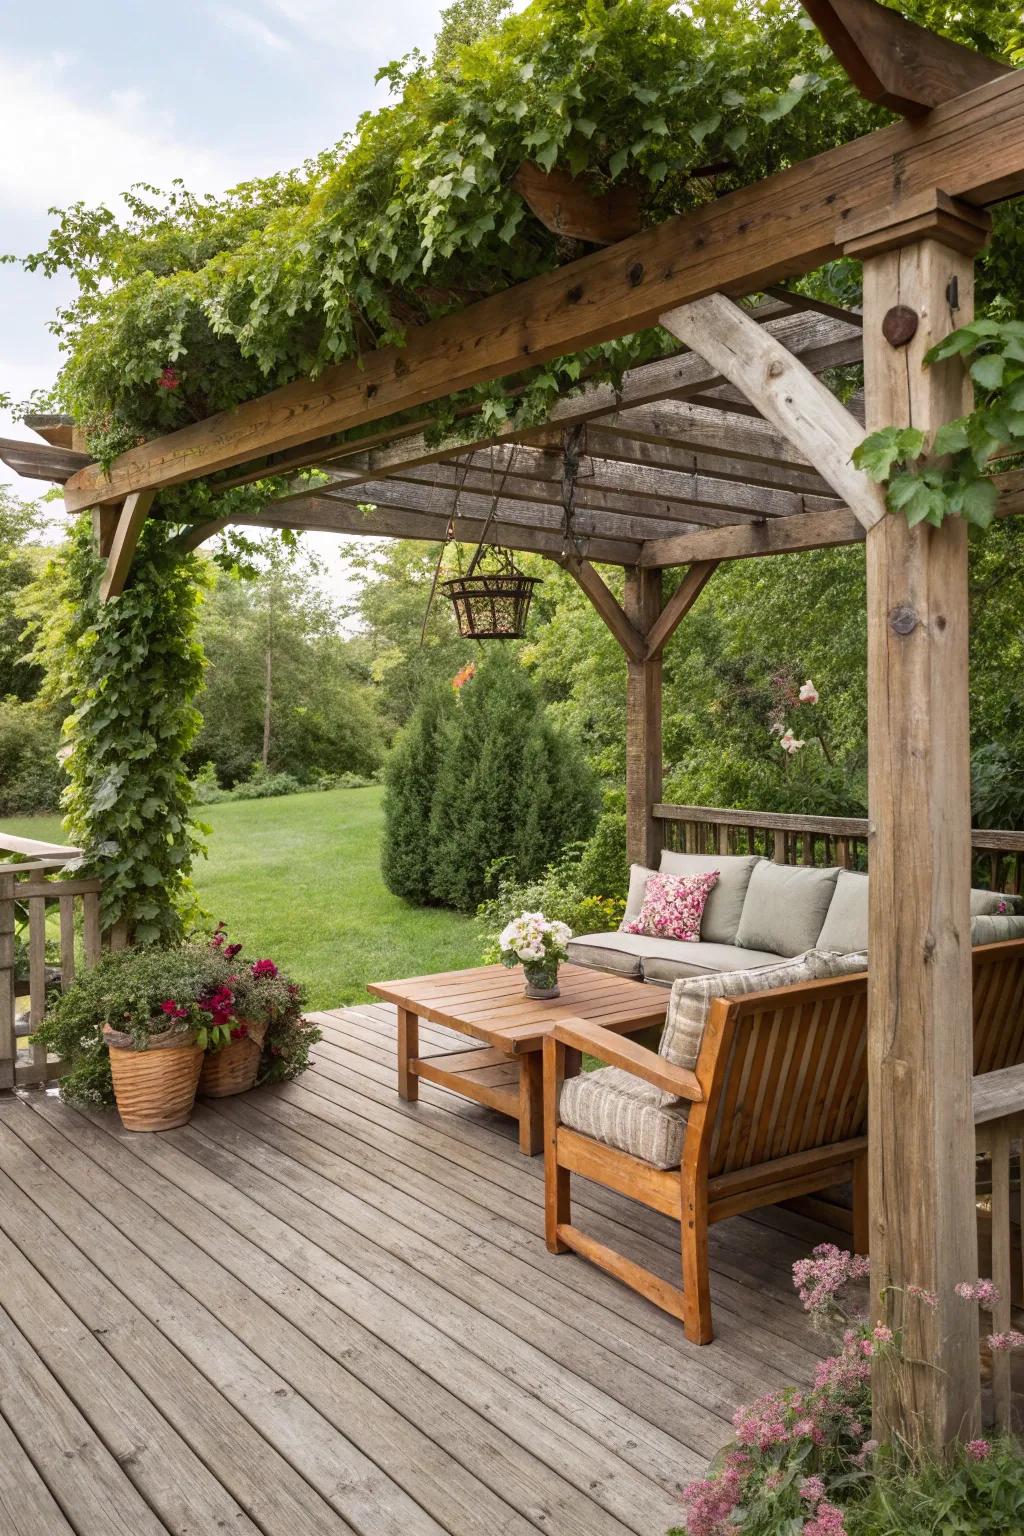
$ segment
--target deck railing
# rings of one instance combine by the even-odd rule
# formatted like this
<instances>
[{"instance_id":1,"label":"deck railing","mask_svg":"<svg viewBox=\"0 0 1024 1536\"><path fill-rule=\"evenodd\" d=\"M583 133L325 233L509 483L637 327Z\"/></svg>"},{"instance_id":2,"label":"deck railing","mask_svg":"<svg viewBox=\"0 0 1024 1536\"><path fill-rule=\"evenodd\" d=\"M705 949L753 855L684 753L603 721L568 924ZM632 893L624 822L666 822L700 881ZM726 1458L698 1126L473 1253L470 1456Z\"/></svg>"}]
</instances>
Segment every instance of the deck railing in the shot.
<instances>
[{"instance_id":1,"label":"deck railing","mask_svg":"<svg viewBox=\"0 0 1024 1536\"><path fill-rule=\"evenodd\" d=\"M663 847L680 851L728 854L756 853L780 863L832 866L864 871L868 866L868 819L801 815L666 804L657 804L653 814L661 826ZM1024 832L978 829L972 832L975 865L973 878L991 889L1020 895L1024 876Z\"/></svg>"},{"instance_id":2,"label":"deck railing","mask_svg":"<svg viewBox=\"0 0 1024 1536\"><path fill-rule=\"evenodd\" d=\"M93 965L101 953L100 899L102 881L62 874L80 854L80 849L0 833L0 1090L48 1083L59 1075L62 1064L29 1038L43 1019L48 991L69 986L78 965Z\"/></svg>"}]
</instances>

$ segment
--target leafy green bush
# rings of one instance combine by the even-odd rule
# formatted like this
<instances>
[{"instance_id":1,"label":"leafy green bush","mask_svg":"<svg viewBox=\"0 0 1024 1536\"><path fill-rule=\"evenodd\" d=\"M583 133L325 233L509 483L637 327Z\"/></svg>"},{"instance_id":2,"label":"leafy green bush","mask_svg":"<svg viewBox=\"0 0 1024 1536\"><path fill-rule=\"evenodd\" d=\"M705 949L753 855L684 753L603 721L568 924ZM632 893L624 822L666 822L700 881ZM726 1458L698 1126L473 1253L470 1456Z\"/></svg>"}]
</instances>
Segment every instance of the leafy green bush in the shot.
<instances>
[{"instance_id":1,"label":"leafy green bush","mask_svg":"<svg viewBox=\"0 0 1024 1536\"><path fill-rule=\"evenodd\" d=\"M585 888L581 875L580 846L568 850L544 869L537 879L521 881L502 864L490 871L495 893L478 907L477 914L483 948L482 963L496 963L502 958L497 937L509 921L524 911L541 912L550 920L566 923L575 935L615 929L621 920L625 905L624 898L598 896Z\"/></svg>"},{"instance_id":2,"label":"leafy green bush","mask_svg":"<svg viewBox=\"0 0 1024 1536\"><path fill-rule=\"evenodd\" d=\"M591 837L583 848L579 863L579 884L588 895L614 898L624 903L628 891L629 873L626 840L626 815L623 809L611 808L602 813Z\"/></svg>"},{"instance_id":3,"label":"leafy green bush","mask_svg":"<svg viewBox=\"0 0 1024 1536\"><path fill-rule=\"evenodd\" d=\"M36 701L24 702L10 697L0 700L0 815L21 815L57 809L66 777L57 756L60 742L59 724L50 708Z\"/></svg>"},{"instance_id":4,"label":"leafy green bush","mask_svg":"<svg viewBox=\"0 0 1024 1536\"><path fill-rule=\"evenodd\" d=\"M409 722L397 738L384 770L384 828L381 847L381 870L386 885L395 894L412 903L422 905L430 903L434 895L431 821L433 804L445 740L445 731L456 710L456 698L452 688L434 683L426 686Z\"/></svg>"},{"instance_id":5,"label":"leafy green bush","mask_svg":"<svg viewBox=\"0 0 1024 1536\"><path fill-rule=\"evenodd\" d=\"M269 798L297 793L309 788L289 773L268 773L260 771L255 773L252 778L235 785L229 794L232 800L247 800Z\"/></svg>"}]
</instances>

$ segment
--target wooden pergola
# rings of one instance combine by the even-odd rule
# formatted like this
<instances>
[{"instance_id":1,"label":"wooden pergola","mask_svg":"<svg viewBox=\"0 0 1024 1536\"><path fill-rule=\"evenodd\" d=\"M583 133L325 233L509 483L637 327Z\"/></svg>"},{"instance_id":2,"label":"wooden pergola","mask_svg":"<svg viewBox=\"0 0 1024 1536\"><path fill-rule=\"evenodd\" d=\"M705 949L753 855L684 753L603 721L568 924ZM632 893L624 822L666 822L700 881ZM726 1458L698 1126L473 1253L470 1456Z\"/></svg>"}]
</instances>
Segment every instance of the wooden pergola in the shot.
<instances>
[{"instance_id":1,"label":"wooden pergola","mask_svg":"<svg viewBox=\"0 0 1024 1536\"><path fill-rule=\"evenodd\" d=\"M67 511L93 510L107 599L123 590L141 526L162 489L204 476L223 488L313 465L327 476L314 492L301 485L251 519L255 525L441 541L453 526L459 539L491 542L553 558L573 574L623 648L628 667L628 823L630 858L656 863L661 782L661 659L664 646L721 561L865 541L868 579L870 932L869 1033L871 1253L876 1307L913 1282L936 1294L938 1306L907 1311L906 1366L876 1377L877 1427L943 1445L978 1425L977 1322L952 1289L977 1273L971 1073L971 981L967 529L961 519L912 529L885 511L883 493L849 462L866 429L913 424L928 435L969 408L969 383L959 360L923 367L926 350L973 315L973 258L988 237L990 204L1024 193L1024 76L923 30L870 0L808 0L805 6L860 91L904 120L411 332L404 348L384 348L130 450L106 473L79 450L69 421L36 419L44 444L0 444L10 467L64 483ZM541 428L476 433L470 417L458 441L430 444L431 403L487 379L515 381L525 368L659 323L685 350L629 372L618 390L596 383L558 402ZM774 287L844 253L863 262L863 313L847 312ZM864 362L864 394L844 406L820 378L825 369ZM1024 473L999 476L999 515L1024 511ZM621 605L594 566L625 568ZM227 518L180 535L189 550L226 525ZM663 603L662 571L686 566L684 579ZM885 322L899 305L903 327Z\"/></svg>"}]
</instances>

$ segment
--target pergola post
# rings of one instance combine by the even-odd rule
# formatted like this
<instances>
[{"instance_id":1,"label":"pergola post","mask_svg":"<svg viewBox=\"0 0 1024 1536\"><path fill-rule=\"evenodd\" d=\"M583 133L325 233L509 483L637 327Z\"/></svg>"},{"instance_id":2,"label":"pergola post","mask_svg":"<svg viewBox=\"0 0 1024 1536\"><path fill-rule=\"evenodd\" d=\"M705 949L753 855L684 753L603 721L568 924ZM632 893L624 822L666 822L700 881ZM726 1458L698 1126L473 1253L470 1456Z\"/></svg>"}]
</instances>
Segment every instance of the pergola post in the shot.
<instances>
[{"instance_id":1,"label":"pergola post","mask_svg":"<svg viewBox=\"0 0 1024 1536\"><path fill-rule=\"evenodd\" d=\"M627 654L626 784L627 804L627 854L629 862L657 868L660 855L660 830L652 811L662 797L662 661L660 650L640 661ZM660 570L634 567L626 569L623 608L634 629L647 637L662 609L662 583Z\"/></svg>"},{"instance_id":2,"label":"pergola post","mask_svg":"<svg viewBox=\"0 0 1024 1536\"><path fill-rule=\"evenodd\" d=\"M978 1276L971 1085L973 1050L971 961L967 529L961 518L910 528L902 516L888 515L867 533L870 950L868 1019L870 1248L874 1315L904 1329L900 1363L881 1355L874 1376L875 1435L884 1440L897 1435L936 1451L977 1430L979 1415L978 1320L974 1310L954 1295L955 1283ZM847 248L863 259L867 428L914 425L931 439L938 426L970 409L970 384L960 360L924 367L927 349L973 316L973 254L983 239L977 209L955 209L938 193L931 214L860 232ZM906 1292L912 1284L936 1297L934 1307Z\"/></svg>"}]
</instances>

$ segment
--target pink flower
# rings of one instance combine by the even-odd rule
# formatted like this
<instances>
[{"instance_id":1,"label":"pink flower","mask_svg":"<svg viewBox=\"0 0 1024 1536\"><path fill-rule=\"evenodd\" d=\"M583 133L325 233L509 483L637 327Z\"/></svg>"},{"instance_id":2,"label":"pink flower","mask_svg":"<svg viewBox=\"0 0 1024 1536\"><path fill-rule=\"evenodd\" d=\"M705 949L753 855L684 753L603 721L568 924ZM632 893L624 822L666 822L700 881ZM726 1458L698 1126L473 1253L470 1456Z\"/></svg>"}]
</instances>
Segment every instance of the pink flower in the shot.
<instances>
[{"instance_id":1,"label":"pink flower","mask_svg":"<svg viewBox=\"0 0 1024 1536\"><path fill-rule=\"evenodd\" d=\"M847 1284L866 1278L870 1271L870 1260L866 1257L853 1255L827 1242L814 1247L811 1258L798 1261L793 1265L793 1280L805 1309L812 1314L828 1310L834 1303L837 1295Z\"/></svg>"},{"instance_id":2,"label":"pink flower","mask_svg":"<svg viewBox=\"0 0 1024 1536\"><path fill-rule=\"evenodd\" d=\"M764 1395L753 1403L737 1410L732 1419L737 1438L741 1445L755 1447L762 1452L789 1439L789 1435L785 1420L785 1403L781 1393L776 1392Z\"/></svg>"},{"instance_id":3,"label":"pink flower","mask_svg":"<svg viewBox=\"0 0 1024 1536\"><path fill-rule=\"evenodd\" d=\"M804 1524L803 1536L848 1536L842 1511L825 1499L818 1504L814 1518Z\"/></svg>"},{"instance_id":4,"label":"pink flower","mask_svg":"<svg viewBox=\"0 0 1024 1536\"><path fill-rule=\"evenodd\" d=\"M964 1300L976 1302L980 1306L990 1309L998 1304L1000 1299L1000 1293L991 1280L980 1280L973 1284L964 1281L956 1285L955 1293Z\"/></svg>"},{"instance_id":5,"label":"pink flower","mask_svg":"<svg viewBox=\"0 0 1024 1536\"><path fill-rule=\"evenodd\" d=\"M279 974L278 969L272 960L268 959L260 959L253 964L251 968L251 973L254 978L276 978Z\"/></svg>"},{"instance_id":6,"label":"pink flower","mask_svg":"<svg viewBox=\"0 0 1024 1536\"><path fill-rule=\"evenodd\" d=\"M873 1330L873 1337L876 1342L884 1344L893 1342L894 1336L892 1329L884 1324L878 1323Z\"/></svg>"},{"instance_id":7,"label":"pink flower","mask_svg":"<svg viewBox=\"0 0 1024 1536\"><path fill-rule=\"evenodd\" d=\"M682 1499L687 1509L686 1528L689 1536L726 1536L736 1528L729 1519L740 1501L742 1490L742 1468L729 1465L718 1478L706 1478L689 1484L682 1490Z\"/></svg>"},{"instance_id":8,"label":"pink flower","mask_svg":"<svg viewBox=\"0 0 1024 1536\"><path fill-rule=\"evenodd\" d=\"M791 728L787 728L780 738L780 745L785 752L791 756L795 755L807 742L796 738Z\"/></svg>"},{"instance_id":9,"label":"pink flower","mask_svg":"<svg viewBox=\"0 0 1024 1536\"><path fill-rule=\"evenodd\" d=\"M863 1444L860 1451L853 1458L854 1463L859 1467L863 1467L868 1458L879 1448L879 1442L874 1439L868 1439Z\"/></svg>"},{"instance_id":10,"label":"pink flower","mask_svg":"<svg viewBox=\"0 0 1024 1536\"><path fill-rule=\"evenodd\" d=\"M160 1003L160 1009L171 1018L177 1020L181 1020L188 1017L188 1009L179 1005L174 1000L168 999Z\"/></svg>"},{"instance_id":11,"label":"pink flower","mask_svg":"<svg viewBox=\"0 0 1024 1536\"><path fill-rule=\"evenodd\" d=\"M811 680L807 679L801 686L799 692L799 701L814 704L819 701L819 695Z\"/></svg>"},{"instance_id":12,"label":"pink flower","mask_svg":"<svg viewBox=\"0 0 1024 1536\"><path fill-rule=\"evenodd\" d=\"M816 1504L825 1497L825 1486L822 1478L816 1474L803 1479L800 1489L800 1496L809 1503Z\"/></svg>"},{"instance_id":13,"label":"pink flower","mask_svg":"<svg viewBox=\"0 0 1024 1536\"><path fill-rule=\"evenodd\" d=\"M966 1453L970 1459L976 1462L981 1462L987 1459L991 1453L991 1446L987 1440L979 1438L967 1442Z\"/></svg>"},{"instance_id":14,"label":"pink flower","mask_svg":"<svg viewBox=\"0 0 1024 1536\"><path fill-rule=\"evenodd\" d=\"M226 959L231 960L240 952L243 946L241 943L234 943L225 945L223 952Z\"/></svg>"},{"instance_id":15,"label":"pink flower","mask_svg":"<svg viewBox=\"0 0 1024 1536\"><path fill-rule=\"evenodd\" d=\"M906 1287L907 1295L920 1301L931 1310L935 1310L938 1305L938 1298L936 1294L916 1284L911 1284Z\"/></svg>"},{"instance_id":16,"label":"pink flower","mask_svg":"<svg viewBox=\"0 0 1024 1536\"><path fill-rule=\"evenodd\" d=\"M157 380L158 387L167 390L174 390L178 388L180 383L180 379L175 369L171 365L166 365L162 370L160 375Z\"/></svg>"},{"instance_id":17,"label":"pink flower","mask_svg":"<svg viewBox=\"0 0 1024 1536\"><path fill-rule=\"evenodd\" d=\"M1006 1352L1019 1349L1024 1347L1024 1334L1016 1330L1011 1329L1010 1331L998 1334L989 1335L987 1341L990 1350L997 1352Z\"/></svg>"}]
</instances>

